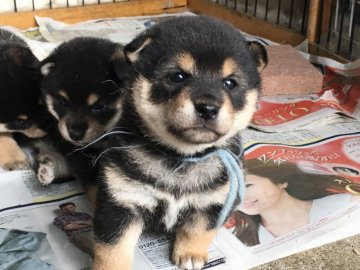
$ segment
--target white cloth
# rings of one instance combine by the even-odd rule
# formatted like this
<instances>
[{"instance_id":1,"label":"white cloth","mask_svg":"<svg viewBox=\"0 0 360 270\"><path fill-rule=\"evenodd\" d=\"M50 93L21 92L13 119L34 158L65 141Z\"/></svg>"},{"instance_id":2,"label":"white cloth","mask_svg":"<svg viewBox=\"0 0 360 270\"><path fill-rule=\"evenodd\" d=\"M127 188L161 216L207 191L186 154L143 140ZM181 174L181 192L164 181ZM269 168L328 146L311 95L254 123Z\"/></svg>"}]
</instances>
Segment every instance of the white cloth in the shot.
<instances>
[{"instance_id":1,"label":"white cloth","mask_svg":"<svg viewBox=\"0 0 360 270\"><path fill-rule=\"evenodd\" d=\"M309 223L312 223L328 215L332 212L342 208L349 204L351 201L351 194L336 194L332 195L313 200L313 202L310 210L309 219ZM258 232L260 244L266 243L271 241L275 239L275 238L265 227L260 224Z\"/></svg>"}]
</instances>

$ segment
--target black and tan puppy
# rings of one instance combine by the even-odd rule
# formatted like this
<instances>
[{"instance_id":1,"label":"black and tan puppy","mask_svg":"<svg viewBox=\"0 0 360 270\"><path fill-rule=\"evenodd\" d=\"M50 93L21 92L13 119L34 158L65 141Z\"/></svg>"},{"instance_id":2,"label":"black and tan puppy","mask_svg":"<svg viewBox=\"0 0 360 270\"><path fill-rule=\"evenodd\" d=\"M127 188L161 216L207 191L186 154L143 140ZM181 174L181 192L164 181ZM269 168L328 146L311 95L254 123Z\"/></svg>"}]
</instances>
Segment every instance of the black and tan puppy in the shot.
<instances>
[{"instance_id":1,"label":"black and tan puppy","mask_svg":"<svg viewBox=\"0 0 360 270\"><path fill-rule=\"evenodd\" d=\"M49 115L46 111L45 107L41 105L40 79L41 77L38 60L29 49L24 41L12 33L0 28L0 130L1 136L0 141L1 145L0 162L0 166L8 170L30 168L25 155L17 144L13 139L11 134L16 133L22 133L26 136L32 138L41 137L45 135L49 119Z\"/></svg>"},{"instance_id":2,"label":"black and tan puppy","mask_svg":"<svg viewBox=\"0 0 360 270\"><path fill-rule=\"evenodd\" d=\"M49 139L53 147L46 149L47 142L40 147L37 172L38 178L44 185L49 184L56 178L66 178L70 171L80 179L93 178L94 174L92 160L92 156L97 157L90 148L83 151L73 151L92 142L115 127L122 113L122 105L125 70L126 64L122 46L105 39L83 37L71 40L60 45L41 64L41 70L44 77L41 84L46 105L49 111L55 119L57 123ZM70 165L69 171L66 164Z\"/></svg>"},{"instance_id":3,"label":"black and tan puppy","mask_svg":"<svg viewBox=\"0 0 360 270\"><path fill-rule=\"evenodd\" d=\"M124 123L133 135L126 137L115 137L103 157L101 170L103 174L99 184L94 225L96 238L94 270L131 269L133 252L139 236L143 230L159 230L165 232L174 232L176 236L172 257L173 262L183 269L201 269L207 261L207 250L216 233L219 214L229 193L229 178L222 162L215 154L218 149L223 149L240 156L237 162L241 162L241 146L239 142L239 131L248 126L258 100L260 83L258 70L267 63L266 52L262 46L256 43L247 43L238 31L230 25L212 18L195 16L176 18L160 23L142 34L125 47L125 53L136 73L125 109L127 117Z\"/></svg>"}]
</instances>

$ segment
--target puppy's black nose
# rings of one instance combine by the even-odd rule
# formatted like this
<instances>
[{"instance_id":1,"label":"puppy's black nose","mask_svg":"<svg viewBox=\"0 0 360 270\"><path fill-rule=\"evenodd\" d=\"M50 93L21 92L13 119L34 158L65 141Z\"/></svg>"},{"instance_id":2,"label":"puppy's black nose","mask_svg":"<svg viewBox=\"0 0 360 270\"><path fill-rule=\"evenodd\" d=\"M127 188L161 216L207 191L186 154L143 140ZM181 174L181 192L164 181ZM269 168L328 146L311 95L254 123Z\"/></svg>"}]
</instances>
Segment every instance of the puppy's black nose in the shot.
<instances>
[{"instance_id":1,"label":"puppy's black nose","mask_svg":"<svg viewBox=\"0 0 360 270\"><path fill-rule=\"evenodd\" d=\"M210 105L201 103L199 104L195 104L195 108L198 113L198 115L206 121L208 120L215 119L217 116L219 111L219 107L214 105Z\"/></svg>"},{"instance_id":2,"label":"puppy's black nose","mask_svg":"<svg viewBox=\"0 0 360 270\"><path fill-rule=\"evenodd\" d=\"M75 126L71 126L69 127L68 128L69 137L73 140L76 141L80 140L84 137L86 129Z\"/></svg>"}]
</instances>

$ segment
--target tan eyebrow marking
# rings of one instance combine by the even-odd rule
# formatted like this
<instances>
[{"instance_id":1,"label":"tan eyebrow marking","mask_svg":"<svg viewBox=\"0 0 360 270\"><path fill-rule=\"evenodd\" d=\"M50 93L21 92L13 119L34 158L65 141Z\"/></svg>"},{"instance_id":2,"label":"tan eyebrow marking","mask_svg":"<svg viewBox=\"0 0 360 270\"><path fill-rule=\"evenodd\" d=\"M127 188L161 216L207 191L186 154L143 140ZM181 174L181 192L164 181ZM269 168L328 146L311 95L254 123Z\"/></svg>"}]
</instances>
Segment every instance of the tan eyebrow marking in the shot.
<instances>
[{"instance_id":1,"label":"tan eyebrow marking","mask_svg":"<svg viewBox=\"0 0 360 270\"><path fill-rule=\"evenodd\" d=\"M63 97L67 100L69 100L69 98L65 91L64 90L60 90L59 93L59 95Z\"/></svg>"},{"instance_id":2,"label":"tan eyebrow marking","mask_svg":"<svg viewBox=\"0 0 360 270\"><path fill-rule=\"evenodd\" d=\"M28 120L29 118L27 115L24 114L18 115L17 119L18 118L22 120Z\"/></svg>"},{"instance_id":3,"label":"tan eyebrow marking","mask_svg":"<svg viewBox=\"0 0 360 270\"><path fill-rule=\"evenodd\" d=\"M194 73L195 69L196 63L193 57L190 53L182 53L177 56L177 59L176 57L179 66L182 70L188 73Z\"/></svg>"},{"instance_id":4,"label":"tan eyebrow marking","mask_svg":"<svg viewBox=\"0 0 360 270\"><path fill-rule=\"evenodd\" d=\"M236 63L233 59L229 58L226 58L224 62L222 68L222 74L223 78L226 78L231 75L235 73L238 68L238 67Z\"/></svg>"},{"instance_id":5,"label":"tan eyebrow marking","mask_svg":"<svg viewBox=\"0 0 360 270\"><path fill-rule=\"evenodd\" d=\"M99 99L99 96L96 94L90 94L87 99L87 103L90 107L91 106L96 103Z\"/></svg>"}]
</instances>

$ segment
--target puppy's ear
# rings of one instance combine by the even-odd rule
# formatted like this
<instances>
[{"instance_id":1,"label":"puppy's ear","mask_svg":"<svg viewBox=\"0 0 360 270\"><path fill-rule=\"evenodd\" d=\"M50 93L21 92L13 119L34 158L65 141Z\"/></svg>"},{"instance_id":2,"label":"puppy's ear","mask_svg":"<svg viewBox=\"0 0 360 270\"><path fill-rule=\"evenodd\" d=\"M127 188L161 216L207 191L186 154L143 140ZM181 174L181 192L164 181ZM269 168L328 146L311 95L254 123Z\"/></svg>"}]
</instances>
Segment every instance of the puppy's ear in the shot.
<instances>
[{"instance_id":1,"label":"puppy's ear","mask_svg":"<svg viewBox=\"0 0 360 270\"><path fill-rule=\"evenodd\" d=\"M125 81L127 79L129 71L128 63L126 60L125 53L124 55L123 47L119 46L119 48L115 51L110 60L111 61L111 65L117 78L121 81Z\"/></svg>"},{"instance_id":2,"label":"puppy's ear","mask_svg":"<svg viewBox=\"0 0 360 270\"><path fill-rule=\"evenodd\" d=\"M250 52L253 56L258 68L258 71L260 71L265 68L268 62L267 52L264 46L258 42L254 41L250 41L248 42L247 42Z\"/></svg>"},{"instance_id":3,"label":"puppy's ear","mask_svg":"<svg viewBox=\"0 0 360 270\"><path fill-rule=\"evenodd\" d=\"M51 71L55 65L55 61L50 57L47 58L40 62L40 69L41 73L43 76L47 76Z\"/></svg>"},{"instance_id":4,"label":"puppy's ear","mask_svg":"<svg viewBox=\"0 0 360 270\"><path fill-rule=\"evenodd\" d=\"M135 39L125 46L124 51L126 57L129 62L134 63L139 59L139 55L144 48L151 43L152 39L152 34L150 30L149 30L144 33L141 34L135 38Z\"/></svg>"}]
</instances>

